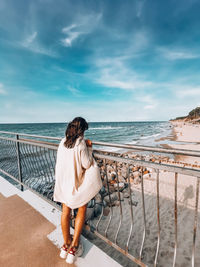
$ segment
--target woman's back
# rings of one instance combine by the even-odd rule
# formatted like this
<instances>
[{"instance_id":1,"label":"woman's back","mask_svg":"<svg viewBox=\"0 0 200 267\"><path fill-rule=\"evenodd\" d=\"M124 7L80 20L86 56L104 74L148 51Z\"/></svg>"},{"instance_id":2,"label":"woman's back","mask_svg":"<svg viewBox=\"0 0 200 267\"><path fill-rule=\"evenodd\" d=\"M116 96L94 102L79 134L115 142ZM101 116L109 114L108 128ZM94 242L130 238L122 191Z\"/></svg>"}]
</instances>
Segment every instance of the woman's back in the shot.
<instances>
[{"instance_id":1,"label":"woman's back","mask_svg":"<svg viewBox=\"0 0 200 267\"><path fill-rule=\"evenodd\" d=\"M79 187L82 183L84 178L84 171L90 167L93 161L92 152L90 148L88 148L83 137L78 137L73 148L68 148L64 145L66 138L63 138L60 143L58 148L56 165L55 174L56 184L55 182L54 196L54 200L59 202L66 203L70 201L70 197L77 192Z\"/></svg>"}]
</instances>

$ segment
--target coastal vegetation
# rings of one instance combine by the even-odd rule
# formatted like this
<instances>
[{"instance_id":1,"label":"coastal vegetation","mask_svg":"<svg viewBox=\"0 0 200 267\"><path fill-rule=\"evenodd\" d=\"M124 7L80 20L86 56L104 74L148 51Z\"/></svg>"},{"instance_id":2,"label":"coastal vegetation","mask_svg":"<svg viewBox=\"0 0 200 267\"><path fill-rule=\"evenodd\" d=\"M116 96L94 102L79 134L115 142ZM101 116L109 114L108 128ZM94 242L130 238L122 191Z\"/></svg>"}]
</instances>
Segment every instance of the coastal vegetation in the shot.
<instances>
[{"instance_id":1,"label":"coastal vegetation","mask_svg":"<svg viewBox=\"0 0 200 267\"><path fill-rule=\"evenodd\" d=\"M189 112L190 113L186 116L178 117L174 119L169 120L172 121L184 121L194 123L200 123L200 107L196 107L196 108Z\"/></svg>"}]
</instances>

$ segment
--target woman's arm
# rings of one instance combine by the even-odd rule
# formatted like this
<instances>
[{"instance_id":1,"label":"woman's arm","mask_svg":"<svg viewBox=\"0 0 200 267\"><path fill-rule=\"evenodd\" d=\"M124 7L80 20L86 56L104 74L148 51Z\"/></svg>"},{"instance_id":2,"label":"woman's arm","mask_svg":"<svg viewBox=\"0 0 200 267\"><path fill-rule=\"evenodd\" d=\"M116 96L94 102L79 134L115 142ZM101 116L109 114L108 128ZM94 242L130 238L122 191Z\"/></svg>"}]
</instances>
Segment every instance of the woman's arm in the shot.
<instances>
[{"instance_id":1,"label":"woman's arm","mask_svg":"<svg viewBox=\"0 0 200 267\"><path fill-rule=\"evenodd\" d=\"M86 169L88 169L91 165L93 161L92 150L92 144L90 140L83 140L82 143L83 144L81 148L80 155L81 153L81 159L82 167ZM86 143L89 145L88 147L86 144Z\"/></svg>"}]
</instances>

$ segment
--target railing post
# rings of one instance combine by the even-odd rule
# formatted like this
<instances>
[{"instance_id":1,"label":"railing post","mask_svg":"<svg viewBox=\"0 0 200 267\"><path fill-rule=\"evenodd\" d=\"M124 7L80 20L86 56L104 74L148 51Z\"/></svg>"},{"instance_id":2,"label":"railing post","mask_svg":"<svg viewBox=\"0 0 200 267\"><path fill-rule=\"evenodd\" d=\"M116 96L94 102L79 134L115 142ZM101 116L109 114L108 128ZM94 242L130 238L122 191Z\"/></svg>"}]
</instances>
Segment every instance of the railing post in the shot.
<instances>
[{"instance_id":1,"label":"railing post","mask_svg":"<svg viewBox=\"0 0 200 267\"><path fill-rule=\"evenodd\" d=\"M17 140L19 140L19 136L17 133L16 137L16 145L17 155L18 169L19 181L22 182L22 178L21 163L20 155L19 142ZM21 191L24 191L24 188L22 184L21 187Z\"/></svg>"}]
</instances>

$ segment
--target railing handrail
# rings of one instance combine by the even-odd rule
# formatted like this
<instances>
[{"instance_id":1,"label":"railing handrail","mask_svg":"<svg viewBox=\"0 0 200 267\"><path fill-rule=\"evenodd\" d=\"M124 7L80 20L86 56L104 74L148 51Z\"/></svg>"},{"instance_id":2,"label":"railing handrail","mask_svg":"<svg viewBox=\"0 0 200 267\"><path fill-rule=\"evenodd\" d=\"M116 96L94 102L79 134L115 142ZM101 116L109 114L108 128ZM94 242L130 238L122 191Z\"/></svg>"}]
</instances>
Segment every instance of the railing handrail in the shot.
<instances>
[{"instance_id":1,"label":"railing handrail","mask_svg":"<svg viewBox=\"0 0 200 267\"><path fill-rule=\"evenodd\" d=\"M126 149L130 149L135 150L152 152L163 153L177 155L183 155L187 156L200 157L200 151L195 150L181 149L161 148L156 147L152 146L135 145L123 144L111 143L105 142L93 141L91 142L95 145L110 147ZM6 134L22 136L26 136L30 137L47 139L60 141L63 138L61 137L53 137L47 136L35 135L20 133L4 131L0 131L0 134Z\"/></svg>"},{"instance_id":2,"label":"railing handrail","mask_svg":"<svg viewBox=\"0 0 200 267\"><path fill-rule=\"evenodd\" d=\"M134 164L150 168L155 168L160 170L164 170L174 172L180 173L186 175L194 176L200 178L200 171L190 168L175 166L174 165L162 164L154 162L141 160L129 158L123 158L119 156L103 155L100 153L103 151L94 150L94 154L97 158L101 159L105 158L106 159L115 161L119 162L123 162L129 164ZM4 139L18 143L22 143L36 146L54 150L57 150L58 145L52 145L51 143L47 144L40 143L36 142L35 144L34 140L27 140L29 139L23 140L6 137L1 137L0 135L0 139Z\"/></svg>"},{"instance_id":3,"label":"railing handrail","mask_svg":"<svg viewBox=\"0 0 200 267\"><path fill-rule=\"evenodd\" d=\"M185 167L181 167L168 164L162 164L154 162L141 160L129 158L123 158L118 156L104 155L100 154L102 153L98 153L98 150L93 153L96 158L101 159L105 159L118 162L125 163L130 165L132 164L136 166L146 167L149 168L162 170L177 173L175 172L185 175L193 176L199 178L200 178L200 171L195 169Z\"/></svg>"},{"instance_id":4,"label":"railing handrail","mask_svg":"<svg viewBox=\"0 0 200 267\"><path fill-rule=\"evenodd\" d=\"M63 138L58 137L44 136L28 134L16 132L2 131L0 131L0 134L7 134L14 135L23 136L27 136L37 138L41 138L54 140L58 140L58 141L62 139Z\"/></svg>"},{"instance_id":5,"label":"railing handrail","mask_svg":"<svg viewBox=\"0 0 200 267\"><path fill-rule=\"evenodd\" d=\"M92 142L93 144L98 145L102 145L112 147L120 148L133 149L145 151L156 152L161 153L174 154L178 154L190 156L195 156L200 157L200 151L192 150L180 149L162 148L157 148L153 146L149 146L135 145L119 144L113 143L95 142Z\"/></svg>"}]
</instances>

